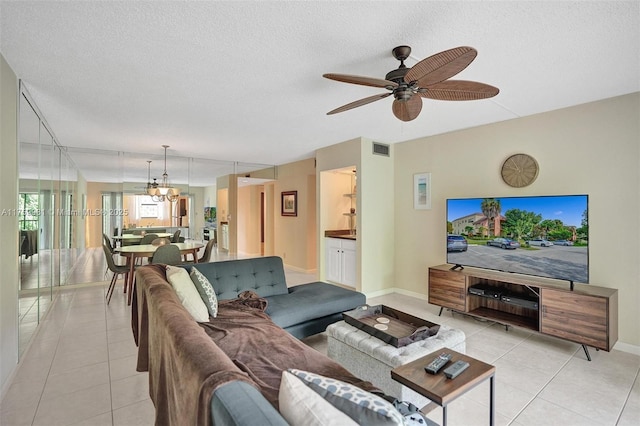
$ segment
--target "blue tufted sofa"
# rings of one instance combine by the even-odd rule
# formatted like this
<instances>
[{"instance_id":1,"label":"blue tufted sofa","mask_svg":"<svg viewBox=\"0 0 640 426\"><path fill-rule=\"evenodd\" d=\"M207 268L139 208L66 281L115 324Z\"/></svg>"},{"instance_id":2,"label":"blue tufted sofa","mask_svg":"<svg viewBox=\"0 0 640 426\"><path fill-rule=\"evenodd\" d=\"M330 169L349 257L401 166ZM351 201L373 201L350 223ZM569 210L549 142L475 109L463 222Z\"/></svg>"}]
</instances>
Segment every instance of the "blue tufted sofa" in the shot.
<instances>
[{"instance_id":1,"label":"blue tufted sofa","mask_svg":"<svg viewBox=\"0 0 640 426\"><path fill-rule=\"evenodd\" d=\"M323 282L315 282L287 288L282 258L274 256L264 257L186 265L182 266L188 270L195 266L207 278L214 288L219 300L235 299L244 290L252 290L268 301L266 312L276 324L299 339L325 331L327 326L342 319L342 312L351 310L366 303L366 298L364 294Z\"/></svg>"}]
</instances>

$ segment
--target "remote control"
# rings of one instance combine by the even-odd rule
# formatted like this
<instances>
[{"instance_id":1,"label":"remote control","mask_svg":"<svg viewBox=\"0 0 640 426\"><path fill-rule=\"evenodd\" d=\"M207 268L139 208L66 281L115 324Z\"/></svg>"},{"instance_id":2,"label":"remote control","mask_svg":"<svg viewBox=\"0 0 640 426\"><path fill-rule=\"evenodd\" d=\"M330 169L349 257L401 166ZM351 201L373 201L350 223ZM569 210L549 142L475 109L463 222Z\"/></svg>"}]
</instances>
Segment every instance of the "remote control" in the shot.
<instances>
[{"instance_id":1,"label":"remote control","mask_svg":"<svg viewBox=\"0 0 640 426\"><path fill-rule=\"evenodd\" d=\"M450 359L451 359L452 355L448 353L442 353L430 363L424 367L425 371L431 374L437 374L439 370L447 364Z\"/></svg>"},{"instance_id":2,"label":"remote control","mask_svg":"<svg viewBox=\"0 0 640 426\"><path fill-rule=\"evenodd\" d=\"M446 369L444 371L445 376L450 379L452 379L456 377L469 367L469 363L466 362L461 360L458 360Z\"/></svg>"}]
</instances>

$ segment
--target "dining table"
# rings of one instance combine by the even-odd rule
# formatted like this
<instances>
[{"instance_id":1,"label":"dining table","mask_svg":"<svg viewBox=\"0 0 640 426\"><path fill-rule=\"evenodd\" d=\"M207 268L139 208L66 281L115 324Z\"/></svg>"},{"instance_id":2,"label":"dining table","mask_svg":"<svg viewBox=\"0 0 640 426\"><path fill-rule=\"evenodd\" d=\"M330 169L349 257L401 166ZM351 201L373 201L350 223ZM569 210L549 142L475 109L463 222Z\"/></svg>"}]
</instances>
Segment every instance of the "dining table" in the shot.
<instances>
[{"instance_id":1,"label":"dining table","mask_svg":"<svg viewBox=\"0 0 640 426\"><path fill-rule=\"evenodd\" d=\"M141 245L135 245L123 246L115 249L114 252L115 252L126 258L126 266L130 267L126 278L125 289L128 293L128 305L130 305L132 301L134 274L136 259L141 258L148 258L153 256L153 255L160 245L146 244ZM190 253L193 257L193 262L198 263L198 257L197 253L200 248L204 247L203 243L196 241L188 241L186 242L170 244L177 246L182 256L185 257Z\"/></svg>"},{"instance_id":2,"label":"dining table","mask_svg":"<svg viewBox=\"0 0 640 426\"><path fill-rule=\"evenodd\" d=\"M125 234L123 235L110 237L116 242L120 241L121 244L126 241L130 244L139 244L139 243L145 235L139 234ZM171 233L153 233L159 238L169 238L174 235Z\"/></svg>"}]
</instances>

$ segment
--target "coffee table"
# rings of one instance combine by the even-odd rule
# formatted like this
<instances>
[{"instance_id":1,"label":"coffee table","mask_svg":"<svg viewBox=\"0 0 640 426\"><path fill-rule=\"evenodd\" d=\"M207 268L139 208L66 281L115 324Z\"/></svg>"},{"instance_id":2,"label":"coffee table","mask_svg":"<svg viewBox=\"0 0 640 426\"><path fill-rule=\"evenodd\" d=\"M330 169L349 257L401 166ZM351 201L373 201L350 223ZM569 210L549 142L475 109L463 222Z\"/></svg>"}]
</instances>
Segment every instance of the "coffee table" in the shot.
<instances>
[{"instance_id":1,"label":"coffee table","mask_svg":"<svg viewBox=\"0 0 640 426\"><path fill-rule=\"evenodd\" d=\"M447 405L488 378L490 382L490 410L489 417L490 425L494 426L495 373L496 367L447 348L441 350L391 370L391 377L395 380L410 388L439 405L443 408L443 426L447 425ZM427 373L423 368L442 353L450 353L452 357L449 363L435 375ZM443 372L447 367L460 359L467 362L471 365L454 379L447 379Z\"/></svg>"}]
</instances>

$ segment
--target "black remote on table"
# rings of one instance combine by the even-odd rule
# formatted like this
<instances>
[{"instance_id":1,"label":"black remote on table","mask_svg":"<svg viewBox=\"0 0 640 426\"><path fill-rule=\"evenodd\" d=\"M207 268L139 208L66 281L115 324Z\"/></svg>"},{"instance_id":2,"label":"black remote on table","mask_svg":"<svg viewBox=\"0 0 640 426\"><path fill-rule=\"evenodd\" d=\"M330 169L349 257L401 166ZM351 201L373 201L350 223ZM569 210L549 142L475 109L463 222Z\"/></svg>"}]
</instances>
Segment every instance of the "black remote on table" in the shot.
<instances>
[{"instance_id":1,"label":"black remote on table","mask_svg":"<svg viewBox=\"0 0 640 426\"><path fill-rule=\"evenodd\" d=\"M430 363L424 367L425 371L431 374L436 374L443 367L444 367L452 357L452 355L448 353L442 353Z\"/></svg>"},{"instance_id":2,"label":"black remote on table","mask_svg":"<svg viewBox=\"0 0 640 426\"><path fill-rule=\"evenodd\" d=\"M458 360L446 369L444 371L445 376L450 379L452 379L456 377L469 367L470 363L460 360Z\"/></svg>"}]
</instances>

